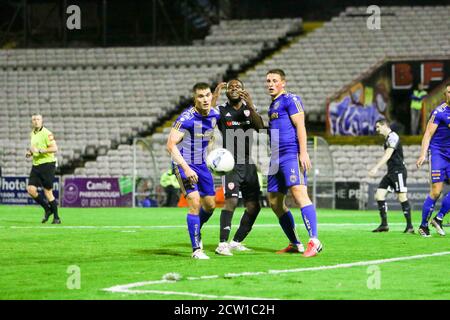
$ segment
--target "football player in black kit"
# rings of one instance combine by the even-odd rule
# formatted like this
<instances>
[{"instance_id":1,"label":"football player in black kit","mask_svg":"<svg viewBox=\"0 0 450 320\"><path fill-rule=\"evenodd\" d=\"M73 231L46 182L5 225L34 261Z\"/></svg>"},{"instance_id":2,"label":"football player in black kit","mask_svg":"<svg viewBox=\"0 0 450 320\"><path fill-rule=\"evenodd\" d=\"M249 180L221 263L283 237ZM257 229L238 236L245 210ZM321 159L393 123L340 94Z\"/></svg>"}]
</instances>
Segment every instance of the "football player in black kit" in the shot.
<instances>
[{"instance_id":1,"label":"football player in black kit","mask_svg":"<svg viewBox=\"0 0 450 320\"><path fill-rule=\"evenodd\" d=\"M407 172L404 161L403 151L399 136L395 132L391 130L386 120L383 119L376 122L376 131L385 137L384 148L385 152L383 156L379 161L369 172L369 176L375 176L379 168L380 168L387 163L388 171L381 181L375 195L380 213L381 219L381 225L372 231L375 232L385 232L389 231L387 220L387 207L385 199L389 189L391 188L397 193L407 224L404 233L414 233L414 229L411 220L411 210L407 195L407 185L406 187Z\"/></svg>"},{"instance_id":2,"label":"football player in black kit","mask_svg":"<svg viewBox=\"0 0 450 320\"><path fill-rule=\"evenodd\" d=\"M250 250L241 243L251 230L260 210L259 198L260 194L260 186L258 178L256 165L251 161L251 149L254 130L258 130L264 128L263 120L256 110L249 93L244 90L244 84L239 79L234 79L226 83L220 83L214 93L212 105L215 105L222 89L226 87L227 102L218 106L221 115L218 125L223 137L223 147L231 151L235 159L235 166L233 171L224 176L222 180L225 196L225 204L220 216L220 242L216 250L216 254L231 256L232 250L241 251ZM244 204L246 209L240 221L240 225L232 241L228 243L233 215L238 203L239 191L241 191Z\"/></svg>"}]
</instances>

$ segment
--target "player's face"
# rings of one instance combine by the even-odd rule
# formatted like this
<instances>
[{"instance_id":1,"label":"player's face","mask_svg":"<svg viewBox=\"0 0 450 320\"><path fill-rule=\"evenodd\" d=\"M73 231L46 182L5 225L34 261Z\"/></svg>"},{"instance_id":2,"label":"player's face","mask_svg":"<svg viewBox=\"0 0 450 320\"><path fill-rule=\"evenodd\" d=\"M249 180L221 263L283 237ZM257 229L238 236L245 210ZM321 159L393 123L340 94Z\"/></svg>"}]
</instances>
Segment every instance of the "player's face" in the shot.
<instances>
[{"instance_id":1,"label":"player's face","mask_svg":"<svg viewBox=\"0 0 450 320\"><path fill-rule=\"evenodd\" d=\"M266 77L266 85L269 93L272 98L276 97L277 96L281 93L282 93L285 87L285 80L283 80L279 74L273 74L269 73Z\"/></svg>"},{"instance_id":2,"label":"player's face","mask_svg":"<svg viewBox=\"0 0 450 320\"><path fill-rule=\"evenodd\" d=\"M228 99L233 102L237 102L241 100L240 95L243 89L242 85L239 81L235 80L231 80L227 85L227 87L226 94Z\"/></svg>"},{"instance_id":3,"label":"player's face","mask_svg":"<svg viewBox=\"0 0 450 320\"><path fill-rule=\"evenodd\" d=\"M43 116L37 115L34 116L33 115L31 120L33 129L38 129L42 127L43 120L42 117Z\"/></svg>"},{"instance_id":4,"label":"player's face","mask_svg":"<svg viewBox=\"0 0 450 320\"><path fill-rule=\"evenodd\" d=\"M449 106L450 104L450 86L447 86L446 89L445 94L446 98L446 102Z\"/></svg>"},{"instance_id":5,"label":"player's face","mask_svg":"<svg viewBox=\"0 0 450 320\"><path fill-rule=\"evenodd\" d=\"M203 89L197 90L194 96L195 105L196 109L201 111L208 112L209 112L211 106L212 96L211 90L209 88L207 89Z\"/></svg>"},{"instance_id":6,"label":"player's face","mask_svg":"<svg viewBox=\"0 0 450 320\"><path fill-rule=\"evenodd\" d=\"M386 134L387 136L388 127L385 125L378 123L376 125L376 131L377 133L385 136Z\"/></svg>"}]
</instances>

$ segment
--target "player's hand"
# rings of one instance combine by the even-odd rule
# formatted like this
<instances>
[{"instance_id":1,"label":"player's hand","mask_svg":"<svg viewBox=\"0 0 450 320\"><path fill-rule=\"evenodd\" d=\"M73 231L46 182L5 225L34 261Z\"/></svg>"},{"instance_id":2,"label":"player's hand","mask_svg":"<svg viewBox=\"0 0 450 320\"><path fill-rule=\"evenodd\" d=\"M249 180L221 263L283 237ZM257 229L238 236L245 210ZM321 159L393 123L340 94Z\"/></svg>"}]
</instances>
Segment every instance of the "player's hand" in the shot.
<instances>
[{"instance_id":1,"label":"player's hand","mask_svg":"<svg viewBox=\"0 0 450 320\"><path fill-rule=\"evenodd\" d=\"M198 176L190 167L186 170L184 170L187 178L192 184L197 184L198 182Z\"/></svg>"},{"instance_id":2,"label":"player's hand","mask_svg":"<svg viewBox=\"0 0 450 320\"><path fill-rule=\"evenodd\" d=\"M251 97L249 93L247 91L243 90L239 93L241 99L246 103L246 105L252 108L254 108L253 102Z\"/></svg>"},{"instance_id":3,"label":"player's hand","mask_svg":"<svg viewBox=\"0 0 450 320\"><path fill-rule=\"evenodd\" d=\"M28 149L26 155L25 154L26 158L28 158L32 157L33 154L30 149Z\"/></svg>"},{"instance_id":4,"label":"player's hand","mask_svg":"<svg viewBox=\"0 0 450 320\"><path fill-rule=\"evenodd\" d=\"M39 153L39 149L33 146L28 150L33 154L36 153Z\"/></svg>"},{"instance_id":5,"label":"player's hand","mask_svg":"<svg viewBox=\"0 0 450 320\"><path fill-rule=\"evenodd\" d=\"M226 87L227 83L226 82L223 82L219 83L216 87L214 91L214 95L218 97L223 89Z\"/></svg>"},{"instance_id":6,"label":"player's hand","mask_svg":"<svg viewBox=\"0 0 450 320\"><path fill-rule=\"evenodd\" d=\"M426 159L426 155L421 155L416 162L416 165L418 169L420 168L425 161Z\"/></svg>"},{"instance_id":7,"label":"player's hand","mask_svg":"<svg viewBox=\"0 0 450 320\"><path fill-rule=\"evenodd\" d=\"M306 152L302 153L301 152L299 156L300 164L300 165L302 169L307 171L311 169L312 167L311 160L310 162L309 154Z\"/></svg>"},{"instance_id":8,"label":"player's hand","mask_svg":"<svg viewBox=\"0 0 450 320\"><path fill-rule=\"evenodd\" d=\"M379 169L375 167L373 168L370 170L369 169L369 173L368 173L370 177L375 177L377 173L378 170Z\"/></svg>"}]
</instances>

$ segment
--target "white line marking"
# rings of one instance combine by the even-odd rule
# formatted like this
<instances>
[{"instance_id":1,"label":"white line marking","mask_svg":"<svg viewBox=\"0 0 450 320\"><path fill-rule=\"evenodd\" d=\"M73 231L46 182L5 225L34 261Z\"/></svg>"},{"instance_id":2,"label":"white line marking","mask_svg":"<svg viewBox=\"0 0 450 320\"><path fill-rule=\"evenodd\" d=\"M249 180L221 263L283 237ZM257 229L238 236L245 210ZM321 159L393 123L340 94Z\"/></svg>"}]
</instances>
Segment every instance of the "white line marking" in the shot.
<instances>
[{"instance_id":1,"label":"white line marking","mask_svg":"<svg viewBox=\"0 0 450 320\"><path fill-rule=\"evenodd\" d=\"M325 266L302 268L279 270L271 270L259 272L228 273L222 276L216 275L209 275L198 277L187 277L186 279L190 281L211 279L230 278L252 276L271 275L285 273L294 273L312 271L318 271L352 267L359 266L377 265L394 262L411 260L450 255L450 251L449 251L435 253L391 258L365 261ZM270 300L270 298L243 297L231 296L217 296L186 292L165 291L147 290L131 290L131 288L160 284L170 283L174 283L178 281L159 280L151 281L140 282L123 285L114 286L110 288L102 289L104 291L116 293L141 294L147 293L169 295L182 295L196 297L224 299L254 299L261 300L266 299Z\"/></svg>"},{"instance_id":2,"label":"white line marking","mask_svg":"<svg viewBox=\"0 0 450 320\"><path fill-rule=\"evenodd\" d=\"M170 229L187 228L187 225L181 225L143 226L63 226L0 226L0 228L21 229L95 229L146 229L150 230L155 229ZM319 223L317 227L328 227L332 228L339 227L369 227L378 226L378 223ZM258 224L253 226L256 228L267 228L280 227L280 224ZM219 225L206 225L201 228L219 228ZM403 226L405 223L390 223L389 226Z\"/></svg>"}]
</instances>

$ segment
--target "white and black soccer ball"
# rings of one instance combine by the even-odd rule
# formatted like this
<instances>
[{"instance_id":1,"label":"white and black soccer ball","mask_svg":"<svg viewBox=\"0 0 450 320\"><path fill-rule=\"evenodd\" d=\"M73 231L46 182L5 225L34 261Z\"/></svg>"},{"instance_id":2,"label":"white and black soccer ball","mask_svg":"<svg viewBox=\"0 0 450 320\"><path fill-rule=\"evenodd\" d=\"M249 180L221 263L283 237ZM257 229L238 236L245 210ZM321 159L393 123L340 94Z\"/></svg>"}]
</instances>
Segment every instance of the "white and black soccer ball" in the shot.
<instances>
[{"instance_id":1,"label":"white and black soccer ball","mask_svg":"<svg viewBox=\"0 0 450 320\"><path fill-rule=\"evenodd\" d=\"M206 163L209 170L215 175L222 176L233 170L235 162L232 153L226 149L222 148L218 148L211 151L208 155L206 159Z\"/></svg>"}]
</instances>

